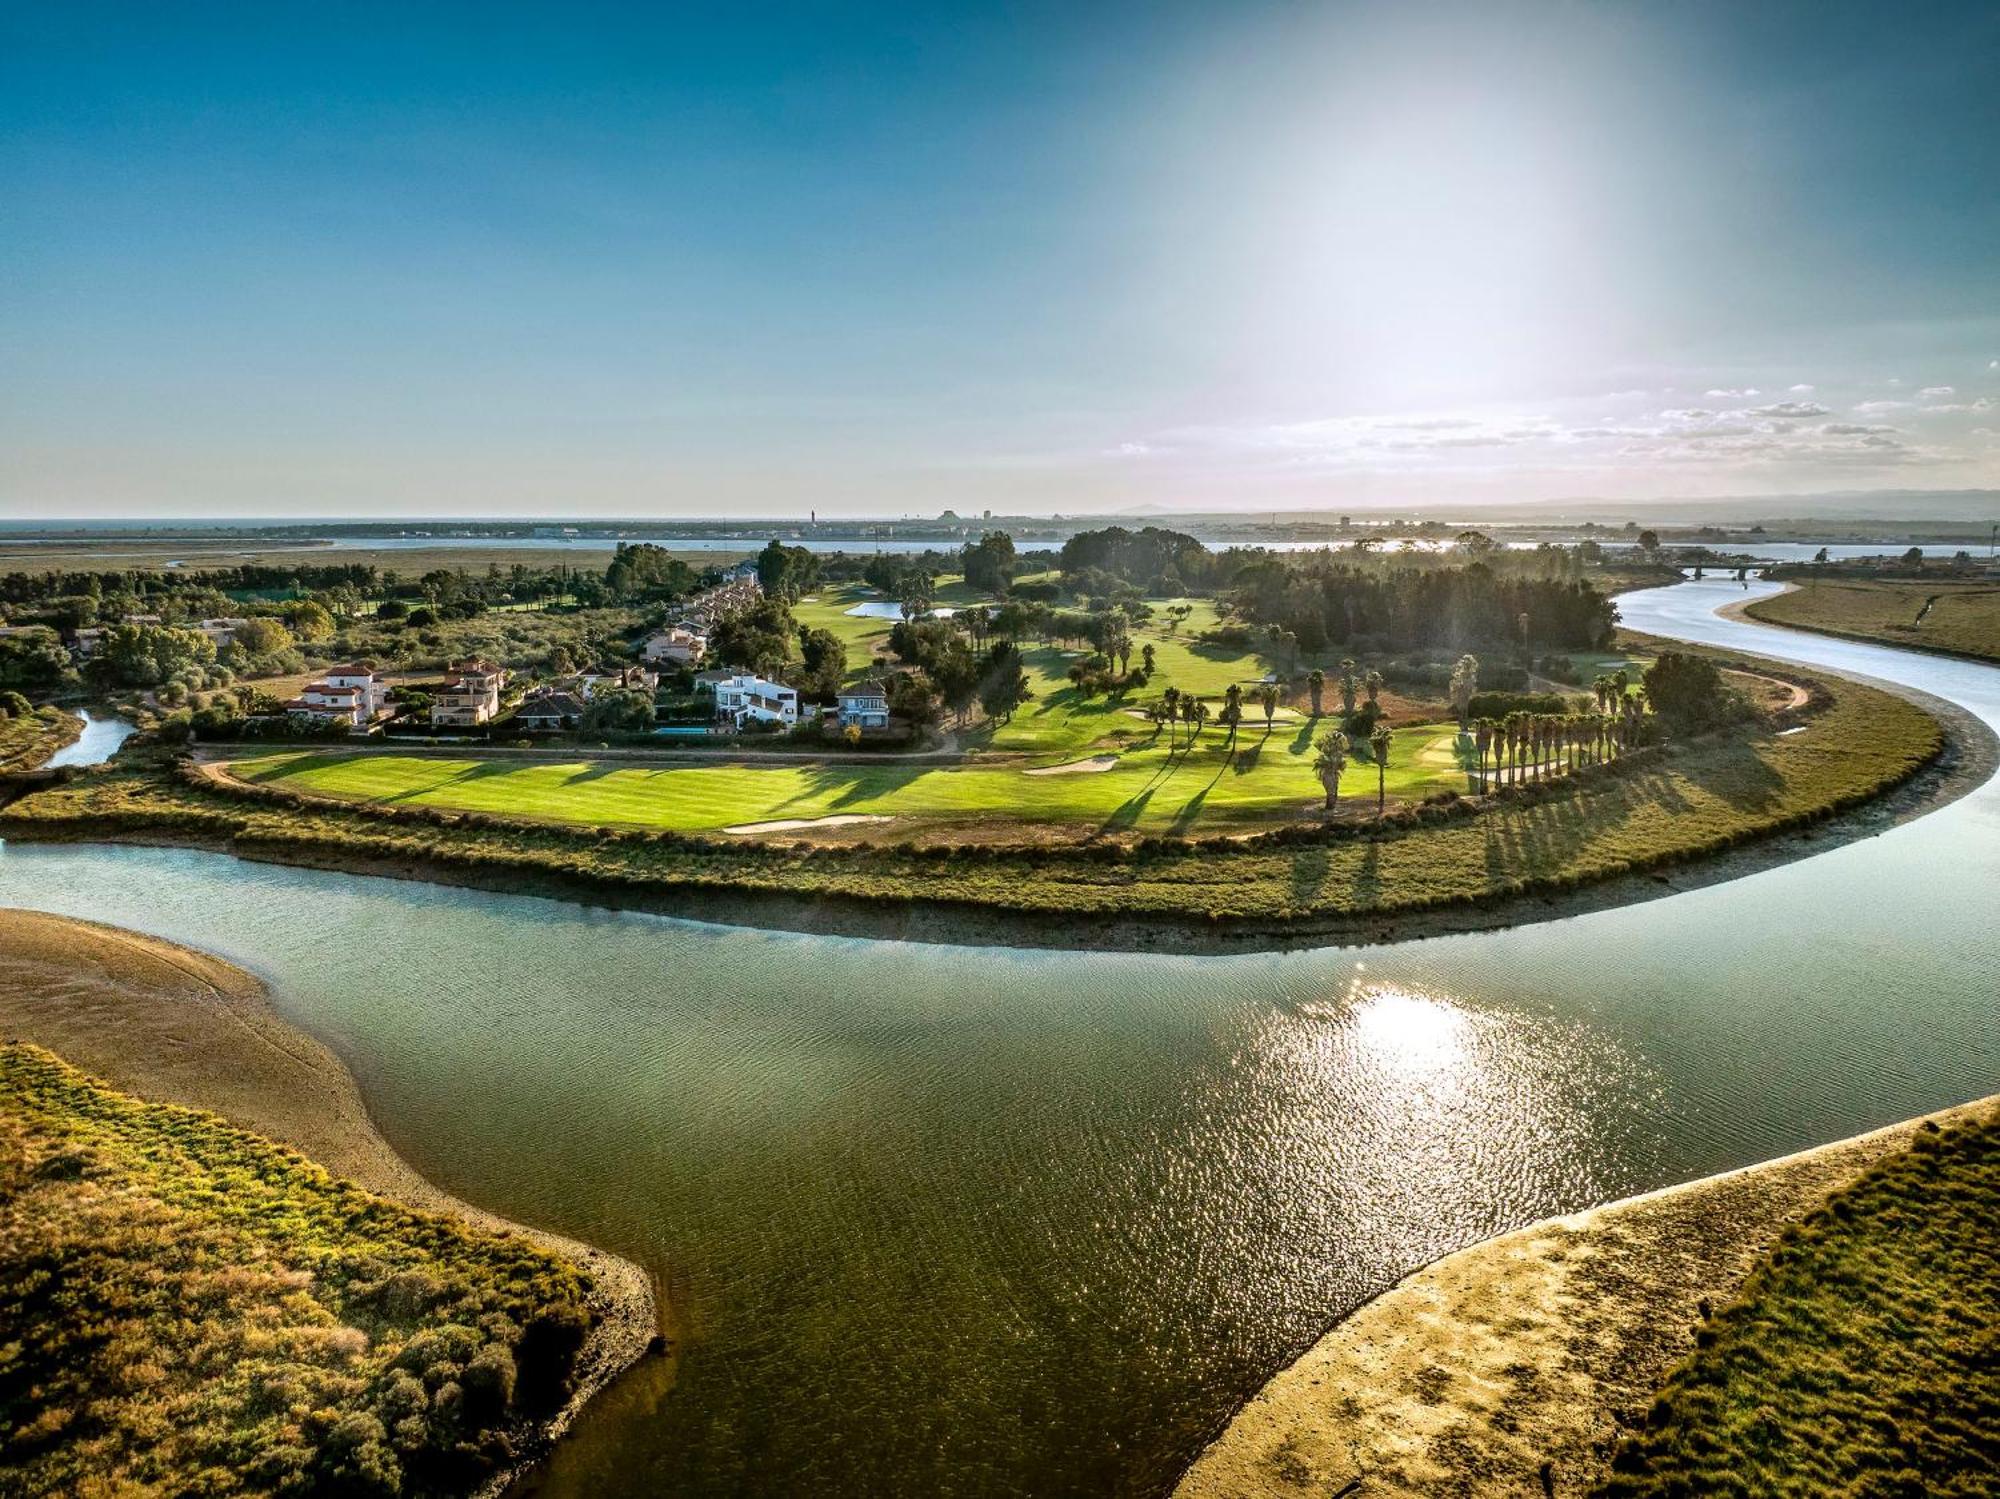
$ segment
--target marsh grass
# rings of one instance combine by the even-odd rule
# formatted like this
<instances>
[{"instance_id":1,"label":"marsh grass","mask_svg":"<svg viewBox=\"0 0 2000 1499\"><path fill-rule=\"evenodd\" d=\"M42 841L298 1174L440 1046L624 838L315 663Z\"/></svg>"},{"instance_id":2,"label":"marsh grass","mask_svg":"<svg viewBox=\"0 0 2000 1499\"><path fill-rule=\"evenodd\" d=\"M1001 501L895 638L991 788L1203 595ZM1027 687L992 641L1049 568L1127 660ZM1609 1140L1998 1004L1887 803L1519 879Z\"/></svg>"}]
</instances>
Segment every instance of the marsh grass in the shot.
<instances>
[{"instance_id":1,"label":"marsh grass","mask_svg":"<svg viewBox=\"0 0 2000 1499\"><path fill-rule=\"evenodd\" d=\"M1919 1131L1908 1150L1881 1163L1787 1232L1731 1305L1697 1330L1697 1350L1670 1376L1648 1416L1646 1431L1623 1446L1598 1499L1968 1499L1995 1494L2000 1462L2000 1156L2000 1111L1971 1122Z\"/></svg>"},{"instance_id":2,"label":"marsh grass","mask_svg":"<svg viewBox=\"0 0 2000 1499\"><path fill-rule=\"evenodd\" d=\"M589 1321L585 1273L530 1243L393 1203L329 1174L300 1155L201 1111L143 1101L111 1089L36 1046L0 1045L0 1492L20 1495L246 1493L427 1495L464 1492L512 1460L526 1420L561 1399Z\"/></svg>"},{"instance_id":3,"label":"marsh grass","mask_svg":"<svg viewBox=\"0 0 2000 1499\"><path fill-rule=\"evenodd\" d=\"M1965 655L1987 660L2000 660L2000 587L1991 583L1909 580L1808 582L1795 589L1745 604L1744 612L1761 621L1845 637Z\"/></svg>"}]
</instances>

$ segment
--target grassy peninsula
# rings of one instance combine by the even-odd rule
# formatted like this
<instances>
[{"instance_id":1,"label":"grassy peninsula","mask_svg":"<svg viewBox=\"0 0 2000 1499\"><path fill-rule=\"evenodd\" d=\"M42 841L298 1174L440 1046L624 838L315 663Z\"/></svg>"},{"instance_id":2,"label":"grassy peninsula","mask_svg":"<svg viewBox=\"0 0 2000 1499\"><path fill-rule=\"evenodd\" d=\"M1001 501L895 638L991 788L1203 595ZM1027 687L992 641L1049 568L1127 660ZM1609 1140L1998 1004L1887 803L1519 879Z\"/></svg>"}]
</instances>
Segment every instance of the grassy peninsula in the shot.
<instances>
[{"instance_id":1,"label":"grassy peninsula","mask_svg":"<svg viewBox=\"0 0 2000 1499\"><path fill-rule=\"evenodd\" d=\"M1809 579L1783 593L1747 602L1742 612L1763 622L1856 639L2000 662L2000 587L1992 583L1909 580L1880 581L1833 579L1822 582Z\"/></svg>"},{"instance_id":2,"label":"grassy peninsula","mask_svg":"<svg viewBox=\"0 0 2000 1499\"><path fill-rule=\"evenodd\" d=\"M2000 1108L1916 1131L1907 1150L1880 1162L1791 1228L1730 1304L1697 1332L1697 1350L1670 1376L1639 1433L1621 1449L1599 1499L1658 1499L1697 1494L1729 1499L1792 1499L1835 1494L1921 1495L1928 1499L1969 1499L1992 1494L2000 1438L2000 1285Z\"/></svg>"},{"instance_id":3,"label":"grassy peninsula","mask_svg":"<svg viewBox=\"0 0 2000 1499\"><path fill-rule=\"evenodd\" d=\"M530 1415L562 1406L591 1323L584 1273L533 1245L394 1204L214 1115L123 1095L32 1044L0 1046L0 1260L0 1400L4 1486L16 1494L185 1492L193 1479L204 1493L315 1492L442 1494L466 1492L513 1463Z\"/></svg>"},{"instance_id":4,"label":"grassy peninsula","mask_svg":"<svg viewBox=\"0 0 2000 1499\"><path fill-rule=\"evenodd\" d=\"M1794 723L1756 719L1564 778L1347 823L1304 822L1256 837L1106 839L1078 845L907 844L842 846L731 841L630 828L561 825L435 808L351 804L269 788L221 784L156 752L23 798L0 817L9 838L175 840L230 849L250 857L361 869L741 920L806 920L930 911L1008 915L1042 923L1059 936L1081 919L1132 921L1142 926L1273 929L1488 905L1708 856L1860 804L1909 778L1939 754L1943 733L1933 717L1897 696L1835 678L1812 680L1813 709Z\"/></svg>"},{"instance_id":5,"label":"grassy peninsula","mask_svg":"<svg viewBox=\"0 0 2000 1499\"><path fill-rule=\"evenodd\" d=\"M81 720L52 706L33 708L17 694L0 694L0 773L29 769L39 765L58 750L73 742L82 731Z\"/></svg>"},{"instance_id":6,"label":"grassy peninsula","mask_svg":"<svg viewBox=\"0 0 2000 1499\"><path fill-rule=\"evenodd\" d=\"M494 1217L445 1194L411 1170L372 1127L352 1077L326 1047L282 1021L254 977L211 956L133 932L30 912L0 910L0 1026L10 1041L0 1052L0 1432L0 1490L26 1494L186 1492L195 1474L203 1492L467 1493L541 1452L590 1396L638 1357L656 1328L652 1291L637 1266L602 1252Z\"/></svg>"},{"instance_id":7,"label":"grassy peninsula","mask_svg":"<svg viewBox=\"0 0 2000 1499\"><path fill-rule=\"evenodd\" d=\"M1274 1499L1333 1494L1461 1499L1498 1495L1597 1493L1603 1499L1986 1493L1979 1458L2000 1432L1989 1350L2000 1319L2000 1284L1988 1225L2000 1203L2000 1103L1989 1099L1768 1162L1531 1225L1446 1256L1355 1310L1251 1400L1181 1479L1176 1499Z\"/></svg>"}]
</instances>

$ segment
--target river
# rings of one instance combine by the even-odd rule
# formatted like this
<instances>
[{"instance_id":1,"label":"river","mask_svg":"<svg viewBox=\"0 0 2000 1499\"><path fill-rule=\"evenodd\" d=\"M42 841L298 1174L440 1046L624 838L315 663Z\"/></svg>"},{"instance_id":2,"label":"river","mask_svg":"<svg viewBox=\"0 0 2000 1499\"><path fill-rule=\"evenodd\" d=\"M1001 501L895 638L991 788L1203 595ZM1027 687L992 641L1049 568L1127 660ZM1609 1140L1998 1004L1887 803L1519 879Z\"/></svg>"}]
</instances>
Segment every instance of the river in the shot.
<instances>
[{"instance_id":1,"label":"river","mask_svg":"<svg viewBox=\"0 0 2000 1499\"><path fill-rule=\"evenodd\" d=\"M1882 836L1731 883L1533 926L1364 949L1201 957L950 948L736 930L517 898L271 867L187 851L16 846L0 851L0 901L116 922L216 951L268 977L281 1009L350 1061L387 1136L453 1192L624 1252L661 1273L682 1316L683 1359L670 1393L655 1371L625 1383L586 1420L540 1481L547 1493L1095 1494L1160 1492L1237 1405L1343 1312L1439 1253L1540 1216L1788 1151L1999 1088L2000 791L1994 785ZM1747 590L1716 579L1621 600L1634 626L1902 680L2000 721L2000 670L1717 619L1710 611Z\"/></svg>"}]
</instances>

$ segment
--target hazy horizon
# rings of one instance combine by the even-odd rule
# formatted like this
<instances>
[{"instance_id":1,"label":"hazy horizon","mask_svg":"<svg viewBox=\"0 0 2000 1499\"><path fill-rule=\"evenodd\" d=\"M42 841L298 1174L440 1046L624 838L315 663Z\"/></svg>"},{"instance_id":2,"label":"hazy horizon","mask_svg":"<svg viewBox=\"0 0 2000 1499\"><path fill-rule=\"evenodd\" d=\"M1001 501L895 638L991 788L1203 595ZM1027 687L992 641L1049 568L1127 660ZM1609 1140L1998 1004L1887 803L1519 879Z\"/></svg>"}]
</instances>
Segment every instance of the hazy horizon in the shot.
<instances>
[{"instance_id":1,"label":"hazy horizon","mask_svg":"<svg viewBox=\"0 0 2000 1499\"><path fill-rule=\"evenodd\" d=\"M0 185L14 211L0 237L0 517L829 516L1388 509L1475 513L1486 505L1773 504L1795 495L2000 490L2000 11L1989 5L1695 4L747 8L724 15L615 6L207 13L14 6L0 21Z\"/></svg>"}]
</instances>

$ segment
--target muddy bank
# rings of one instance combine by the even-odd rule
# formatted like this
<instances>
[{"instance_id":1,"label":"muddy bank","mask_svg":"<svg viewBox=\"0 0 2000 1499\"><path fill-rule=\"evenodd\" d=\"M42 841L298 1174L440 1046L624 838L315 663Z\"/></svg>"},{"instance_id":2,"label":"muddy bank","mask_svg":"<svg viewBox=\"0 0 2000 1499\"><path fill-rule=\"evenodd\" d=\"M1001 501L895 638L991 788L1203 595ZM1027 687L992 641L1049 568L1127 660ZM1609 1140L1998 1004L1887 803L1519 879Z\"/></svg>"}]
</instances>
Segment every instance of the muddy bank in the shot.
<instances>
[{"instance_id":1,"label":"muddy bank","mask_svg":"<svg viewBox=\"0 0 2000 1499\"><path fill-rule=\"evenodd\" d=\"M495 1230L520 1234L585 1266L594 1281L593 1303L600 1322L580 1360L576 1395L541 1432L544 1447L567 1428L587 1401L643 1355L660 1327L660 1309L647 1274L622 1257L490 1213L439 1189L413 1170L376 1131L349 1070L325 1046L279 1018L257 978L217 958L139 933L33 912L0 909L0 1035L34 1042L120 1089L148 1099L200 1108L301 1151L330 1171L417 1208L446 1212Z\"/></svg>"},{"instance_id":2,"label":"muddy bank","mask_svg":"<svg viewBox=\"0 0 2000 1499\"><path fill-rule=\"evenodd\" d=\"M1782 1231L1883 1157L1902 1149L1925 1121L1919 1118L1781 1159L1539 1223L1470 1247L1421 1270L1354 1312L1246 1405L1182 1478L1175 1499L1251 1499L1333 1494L1363 1499L1585 1494L1605 1476L1621 1432L1642 1420L1668 1370L1693 1347L1693 1330L1729 1299ZM1940 1124L1994 1107L1990 1099L1928 1116Z\"/></svg>"}]
</instances>

